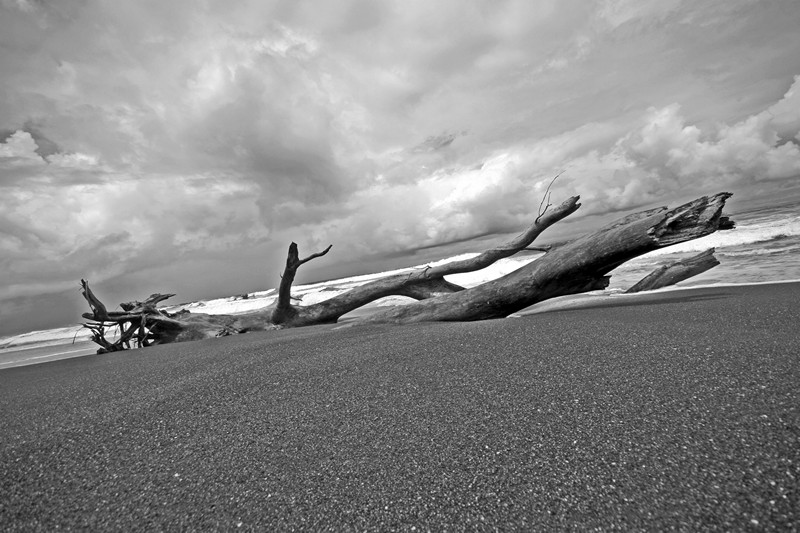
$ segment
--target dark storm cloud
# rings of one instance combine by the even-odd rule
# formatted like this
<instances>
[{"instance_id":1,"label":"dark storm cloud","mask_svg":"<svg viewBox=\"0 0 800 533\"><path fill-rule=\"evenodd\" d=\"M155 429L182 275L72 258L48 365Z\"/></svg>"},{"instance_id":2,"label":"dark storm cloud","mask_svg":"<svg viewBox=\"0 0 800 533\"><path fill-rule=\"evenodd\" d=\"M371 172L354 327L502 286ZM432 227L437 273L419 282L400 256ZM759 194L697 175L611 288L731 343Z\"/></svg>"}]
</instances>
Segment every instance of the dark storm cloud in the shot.
<instances>
[{"instance_id":1,"label":"dark storm cloud","mask_svg":"<svg viewBox=\"0 0 800 533\"><path fill-rule=\"evenodd\" d=\"M425 247L527 225L552 175L567 170L554 186L554 199L581 193L585 212L598 213L671 200L693 191L701 193L789 180L798 175L798 84L793 77L800 72L800 9L794 0L689 2L680 0L528 1L293 1L47 2L0 0L0 255L3 259L2 300L68 290L81 275L120 288L127 281L172 280L195 299L220 282L219 266L231 258L248 258L238 272L278 273L286 243L296 239L308 250L335 243L335 252L350 259ZM267 274L252 274L251 283L270 284Z\"/></svg>"}]
</instances>

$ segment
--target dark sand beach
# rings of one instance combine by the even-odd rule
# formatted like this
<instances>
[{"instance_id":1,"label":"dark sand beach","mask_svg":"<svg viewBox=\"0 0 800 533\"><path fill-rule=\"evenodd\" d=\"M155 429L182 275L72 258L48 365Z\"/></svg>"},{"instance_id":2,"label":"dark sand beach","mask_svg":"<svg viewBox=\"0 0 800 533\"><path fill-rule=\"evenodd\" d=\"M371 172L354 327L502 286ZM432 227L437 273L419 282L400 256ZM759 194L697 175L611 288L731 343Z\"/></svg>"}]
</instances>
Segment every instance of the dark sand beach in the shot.
<instances>
[{"instance_id":1,"label":"dark sand beach","mask_svg":"<svg viewBox=\"0 0 800 533\"><path fill-rule=\"evenodd\" d=\"M524 530L797 530L800 520L800 283L663 292L591 306L490 322L286 330L153 348L121 354L95 355L0 371L0 530L48 531L67 527L94 530Z\"/></svg>"}]
</instances>

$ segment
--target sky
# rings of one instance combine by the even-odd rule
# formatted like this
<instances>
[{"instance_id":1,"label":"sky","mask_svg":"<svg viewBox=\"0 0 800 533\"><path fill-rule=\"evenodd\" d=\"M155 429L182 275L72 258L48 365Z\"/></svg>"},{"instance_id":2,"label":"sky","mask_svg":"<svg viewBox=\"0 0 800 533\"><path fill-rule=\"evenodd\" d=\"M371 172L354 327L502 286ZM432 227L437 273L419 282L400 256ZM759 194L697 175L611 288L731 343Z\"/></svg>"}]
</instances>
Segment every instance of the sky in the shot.
<instances>
[{"instance_id":1,"label":"sky","mask_svg":"<svg viewBox=\"0 0 800 533\"><path fill-rule=\"evenodd\" d=\"M85 305L78 292L78 280L86 278L109 307L157 292L176 292L175 303L263 290L277 286L289 243L296 240L303 256L333 245L328 255L303 266L299 283L422 263L461 251L480 251L487 242L530 225L553 175L552 202L580 194L583 208L551 230L553 236L589 229L597 219L728 190L741 202L796 194L800 165L800 4L795 0L427 0L284 0L130 0L0 0L0 335L77 323Z\"/></svg>"}]
</instances>

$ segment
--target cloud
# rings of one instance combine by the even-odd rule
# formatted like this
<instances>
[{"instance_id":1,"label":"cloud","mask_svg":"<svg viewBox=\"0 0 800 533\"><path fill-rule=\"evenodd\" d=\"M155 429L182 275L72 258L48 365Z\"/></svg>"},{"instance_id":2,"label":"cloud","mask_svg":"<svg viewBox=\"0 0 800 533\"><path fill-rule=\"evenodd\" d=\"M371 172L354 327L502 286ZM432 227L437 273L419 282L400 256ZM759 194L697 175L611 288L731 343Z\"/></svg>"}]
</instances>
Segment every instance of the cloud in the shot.
<instances>
[{"instance_id":1,"label":"cloud","mask_svg":"<svg viewBox=\"0 0 800 533\"><path fill-rule=\"evenodd\" d=\"M337 234L360 234L362 242L357 252L395 251L416 246L431 246L487 233L511 231L529 224L550 181L560 170L565 172L553 185L554 199L580 193L584 205L581 216L635 208L672 198L706 194L725 189L735 190L762 181L791 179L800 176L800 143L784 142L787 137L798 139L800 123L796 114L781 111L798 109L799 77L783 98L763 111L732 124L719 123L703 127L688 123L677 104L647 110L633 121L636 126L614 122L589 124L563 134L497 151L477 165L437 168L412 183L400 183L368 189L358 194L347 210L353 216L339 221L319 242L335 239ZM406 209L413 202L415 210ZM358 228L370 227L368 233Z\"/></svg>"},{"instance_id":2,"label":"cloud","mask_svg":"<svg viewBox=\"0 0 800 533\"><path fill-rule=\"evenodd\" d=\"M396 253L496 232L514 231L529 223L552 176L566 170L554 185L553 200L581 193L586 214L632 208L698 191L786 180L797 174L798 82L786 91L800 68L799 12L790 0L767 3L609 0L593 4L577 0L422 1L282 1L121 3L0 0L0 232L1 298L26 298L71 287L83 275L115 288L162 278L181 284L193 299L220 285L217 269L228 257L252 257L236 271L238 278L265 285L277 280L257 273L279 271L286 243L296 239L304 249L336 245L330 259L359 261L368 255Z\"/></svg>"},{"instance_id":3,"label":"cloud","mask_svg":"<svg viewBox=\"0 0 800 533\"><path fill-rule=\"evenodd\" d=\"M246 182L197 176L180 177L156 175L141 179L88 184L78 183L53 187L50 179L38 179L34 182L6 189L4 197L0 198L0 254L3 258L4 272L13 281L0 287L0 299L35 294L47 286L60 289L85 276L99 282L145 268L160 267L185 258L223 255L238 247L251 246L265 240L270 232L259 220L259 213L254 198L255 186ZM76 169L71 162L66 168L70 173ZM49 168L57 164L42 164Z\"/></svg>"},{"instance_id":4,"label":"cloud","mask_svg":"<svg viewBox=\"0 0 800 533\"><path fill-rule=\"evenodd\" d=\"M780 112L784 109L797 109L800 104L798 97L800 78L795 78L794 83L782 99L765 110L733 124L720 123L704 128L688 123L682 115L678 103L660 109L650 108L642 120L643 125L636 131L619 139L610 150L601 154L596 152L570 162L571 166L584 172L595 172L599 179L594 184L603 184L601 189L587 180L590 192L604 202L605 208L622 208L654 201L659 197L669 197L680 192L704 191L747 186L760 181L792 179L800 175L800 150L794 141L800 131L800 120L796 114ZM603 194L607 187L610 194Z\"/></svg>"},{"instance_id":5,"label":"cloud","mask_svg":"<svg viewBox=\"0 0 800 533\"><path fill-rule=\"evenodd\" d=\"M642 169L668 177L677 182L701 182L709 179L734 183L744 180L783 179L791 177L800 172L800 159L797 147L791 144L777 145L779 137L766 114L754 115L741 122L731 125L722 125L704 140L703 132L696 126L687 125L679 113L679 106L675 105L663 109L651 111L649 124L642 129L637 136L626 140L624 148L629 157Z\"/></svg>"},{"instance_id":6,"label":"cloud","mask_svg":"<svg viewBox=\"0 0 800 533\"><path fill-rule=\"evenodd\" d=\"M18 166L38 165L42 163L42 157L37 153L38 147L30 133L22 131L16 131L6 137L0 145L0 156L4 165L9 167Z\"/></svg>"}]
</instances>

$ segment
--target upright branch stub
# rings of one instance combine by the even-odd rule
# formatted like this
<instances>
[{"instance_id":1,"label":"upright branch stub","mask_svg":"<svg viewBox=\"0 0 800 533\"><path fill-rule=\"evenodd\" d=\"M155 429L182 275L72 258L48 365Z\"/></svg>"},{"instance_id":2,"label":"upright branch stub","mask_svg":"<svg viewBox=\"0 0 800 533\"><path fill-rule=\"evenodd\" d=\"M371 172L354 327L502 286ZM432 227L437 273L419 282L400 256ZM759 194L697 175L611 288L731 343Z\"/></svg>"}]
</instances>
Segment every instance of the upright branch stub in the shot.
<instances>
[{"instance_id":1,"label":"upright branch stub","mask_svg":"<svg viewBox=\"0 0 800 533\"><path fill-rule=\"evenodd\" d=\"M300 259L297 243L293 242L289 246L285 270L281 277L278 296L275 311L273 314L273 323L282 323L284 315L291 312L292 307L291 302L291 288L298 268L313 259L326 255L333 245L330 245L322 251L312 254L306 258Z\"/></svg>"},{"instance_id":2,"label":"upright branch stub","mask_svg":"<svg viewBox=\"0 0 800 533\"><path fill-rule=\"evenodd\" d=\"M87 280L81 278L81 287L80 292L86 300L92 312L93 319L101 322L106 321L112 321L109 316L105 306L94 294L90 288Z\"/></svg>"}]
</instances>

